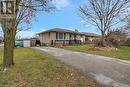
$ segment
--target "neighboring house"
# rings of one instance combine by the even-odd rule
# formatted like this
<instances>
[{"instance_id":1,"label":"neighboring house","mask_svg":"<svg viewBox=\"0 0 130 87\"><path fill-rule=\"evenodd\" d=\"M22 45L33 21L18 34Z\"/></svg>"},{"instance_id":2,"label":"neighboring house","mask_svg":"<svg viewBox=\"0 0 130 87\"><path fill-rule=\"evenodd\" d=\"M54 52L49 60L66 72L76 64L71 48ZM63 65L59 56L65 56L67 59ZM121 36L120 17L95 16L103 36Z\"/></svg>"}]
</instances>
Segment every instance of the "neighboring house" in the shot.
<instances>
[{"instance_id":1,"label":"neighboring house","mask_svg":"<svg viewBox=\"0 0 130 87\"><path fill-rule=\"evenodd\" d=\"M74 44L78 44L85 43L85 35L82 33L66 29L54 28L55 29L51 29L43 32L38 33L39 37L39 41L40 40L42 45L52 45L61 44L65 45Z\"/></svg>"},{"instance_id":2,"label":"neighboring house","mask_svg":"<svg viewBox=\"0 0 130 87\"><path fill-rule=\"evenodd\" d=\"M82 32L85 36L85 42L88 43L93 43L94 41L95 40L101 37L100 36L100 35L93 33L86 32Z\"/></svg>"}]
</instances>

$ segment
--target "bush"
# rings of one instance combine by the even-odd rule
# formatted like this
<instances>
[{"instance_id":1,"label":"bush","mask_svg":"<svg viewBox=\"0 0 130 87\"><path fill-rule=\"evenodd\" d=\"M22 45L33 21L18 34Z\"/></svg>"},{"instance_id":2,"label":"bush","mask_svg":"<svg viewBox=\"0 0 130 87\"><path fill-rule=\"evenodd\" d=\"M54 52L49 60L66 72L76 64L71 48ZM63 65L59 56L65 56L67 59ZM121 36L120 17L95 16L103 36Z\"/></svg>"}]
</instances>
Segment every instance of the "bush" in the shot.
<instances>
[{"instance_id":1,"label":"bush","mask_svg":"<svg viewBox=\"0 0 130 87\"><path fill-rule=\"evenodd\" d=\"M93 46L98 47L106 47L107 46L107 42L104 42L104 45L103 42L101 40L97 40L94 44L96 44Z\"/></svg>"},{"instance_id":2,"label":"bush","mask_svg":"<svg viewBox=\"0 0 130 87\"><path fill-rule=\"evenodd\" d=\"M106 46L112 47L116 47L116 48L120 47L120 41L117 40L113 38L110 38L106 40ZM103 47L104 46L101 40L96 40L94 44L95 44L95 47Z\"/></svg>"},{"instance_id":3,"label":"bush","mask_svg":"<svg viewBox=\"0 0 130 87\"><path fill-rule=\"evenodd\" d=\"M112 46L117 48L120 47L121 44L119 43L121 42L113 38L109 38L107 41L108 46L112 47Z\"/></svg>"}]
</instances>

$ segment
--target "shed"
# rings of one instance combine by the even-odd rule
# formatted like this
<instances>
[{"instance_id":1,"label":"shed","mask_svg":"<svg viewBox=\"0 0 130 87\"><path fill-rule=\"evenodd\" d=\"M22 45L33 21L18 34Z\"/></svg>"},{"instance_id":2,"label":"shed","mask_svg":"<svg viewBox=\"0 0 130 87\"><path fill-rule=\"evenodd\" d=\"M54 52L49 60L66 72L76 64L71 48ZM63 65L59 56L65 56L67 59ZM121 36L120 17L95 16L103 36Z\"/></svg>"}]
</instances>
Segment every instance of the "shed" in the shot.
<instances>
[{"instance_id":1,"label":"shed","mask_svg":"<svg viewBox=\"0 0 130 87\"><path fill-rule=\"evenodd\" d=\"M31 47L31 39L23 39L23 47Z\"/></svg>"}]
</instances>

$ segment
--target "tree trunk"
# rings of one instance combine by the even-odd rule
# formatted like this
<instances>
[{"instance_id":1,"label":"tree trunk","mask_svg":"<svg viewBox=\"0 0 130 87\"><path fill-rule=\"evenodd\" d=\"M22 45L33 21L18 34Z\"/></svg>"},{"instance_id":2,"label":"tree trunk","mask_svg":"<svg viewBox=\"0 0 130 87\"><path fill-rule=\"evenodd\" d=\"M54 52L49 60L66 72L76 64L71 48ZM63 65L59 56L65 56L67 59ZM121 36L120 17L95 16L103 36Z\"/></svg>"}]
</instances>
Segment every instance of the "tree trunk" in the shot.
<instances>
[{"instance_id":1,"label":"tree trunk","mask_svg":"<svg viewBox=\"0 0 130 87\"><path fill-rule=\"evenodd\" d=\"M105 38L105 35L103 31L102 33L102 46L104 47L108 46L107 45Z\"/></svg>"},{"instance_id":2,"label":"tree trunk","mask_svg":"<svg viewBox=\"0 0 130 87\"><path fill-rule=\"evenodd\" d=\"M13 61L14 53L14 47L15 35L13 31L15 30L11 29L5 32L4 33L4 50L3 63L4 68L5 67L9 67L13 65L14 65L14 59Z\"/></svg>"}]
</instances>

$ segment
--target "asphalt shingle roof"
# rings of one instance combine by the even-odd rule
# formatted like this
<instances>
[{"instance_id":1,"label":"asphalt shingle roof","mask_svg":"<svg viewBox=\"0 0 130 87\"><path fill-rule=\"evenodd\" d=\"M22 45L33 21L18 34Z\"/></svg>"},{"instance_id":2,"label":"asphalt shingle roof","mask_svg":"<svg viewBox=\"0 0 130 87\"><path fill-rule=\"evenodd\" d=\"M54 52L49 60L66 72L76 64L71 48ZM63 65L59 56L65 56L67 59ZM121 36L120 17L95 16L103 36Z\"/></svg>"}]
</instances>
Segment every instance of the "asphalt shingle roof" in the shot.
<instances>
[{"instance_id":1,"label":"asphalt shingle roof","mask_svg":"<svg viewBox=\"0 0 130 87\"><path fill-rule=\"evenodd\" d=\"M94 36L92 37L100 36L98 34L86 32L78 32L71 30L58 28L55 28L48 30L38 33L38 34L50 32L58 32L71 33L75 33L84 35L89 36Z\"/></svg>"},{"instance_id":2,"label":"asphalt shingle roof","mask_svg":"<svg viewBox=\"0 0 130 87\"><path fill-rule=\"evenodd\" d=\"M95 36L100 36L100 35L93 33L85 32L81 32L87 36L92 36L97 37Z\"/></svg>"},{"instance_id":3,"label":"asphalt shingle roof","mask_svg":"<svg viewBox=\"0 0 130 87\"><path fill-rule=\"evenodd\" d=\"M38 34L42 33L51 32L61 32L74 33L82 34L84 33L76 32L71 30L58 28L53 28L55 29L46 30L48 31L41 32Z\"/></svg>"}]
</instances>

